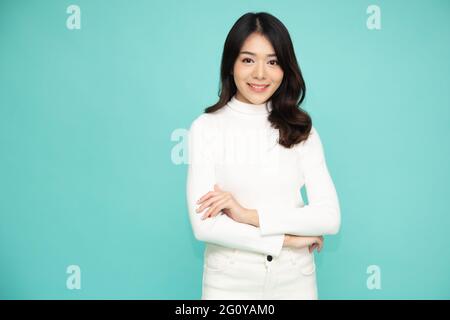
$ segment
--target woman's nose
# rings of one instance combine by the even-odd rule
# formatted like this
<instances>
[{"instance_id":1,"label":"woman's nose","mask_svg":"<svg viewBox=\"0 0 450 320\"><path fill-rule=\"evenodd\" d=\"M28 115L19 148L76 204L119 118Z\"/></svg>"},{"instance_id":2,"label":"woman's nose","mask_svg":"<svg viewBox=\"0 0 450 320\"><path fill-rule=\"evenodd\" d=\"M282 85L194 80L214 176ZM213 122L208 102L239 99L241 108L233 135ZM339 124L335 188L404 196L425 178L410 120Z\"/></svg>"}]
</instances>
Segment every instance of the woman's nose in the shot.
<instances>
[{"instance_id":1,"label":"woman's nose","mask_svg":"<svg viewBox=\"0 0 450 320\"><path fill-rule=\"evenodd\" d=\"M258 79L263 79L264 77L265 71L265 67L263 63L259 63L257 64L256 64L253 76Z\"/></svg>"}]
</instances>

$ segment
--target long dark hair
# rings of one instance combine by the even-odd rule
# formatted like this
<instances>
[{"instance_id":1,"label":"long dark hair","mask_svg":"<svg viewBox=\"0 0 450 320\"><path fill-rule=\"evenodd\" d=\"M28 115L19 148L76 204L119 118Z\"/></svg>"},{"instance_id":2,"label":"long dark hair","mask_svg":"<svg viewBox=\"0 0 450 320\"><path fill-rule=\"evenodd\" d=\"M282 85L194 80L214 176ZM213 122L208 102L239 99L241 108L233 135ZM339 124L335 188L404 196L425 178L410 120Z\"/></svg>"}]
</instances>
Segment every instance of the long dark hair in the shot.
<instances>
[{"instance_id":1,"label":"long dark hair","mask_svg":"<svg viewBox=\"0 0 450 320\"><path fill-rule=\"evenodd\" d=\"M297 62L291 39L288 31L281 21L269 13L262 12L258 13L246 13L237 20L228 34L224 46L221 64L221 84L219 90L219 102L205 109L204 113L212 113L225 106L237 91L232 73L235 63L243 44L249 35L256 32L266 37L271 43L284 74L281 85L270 98L272 102L272 110L268 117L272 127L279 130L279 136L278 143L287 148L291 147L307 139L312 127L312 120L308 113L301 108L300 104L304 100L306 88L302 74Z\"/></svg>"}]
</instances>

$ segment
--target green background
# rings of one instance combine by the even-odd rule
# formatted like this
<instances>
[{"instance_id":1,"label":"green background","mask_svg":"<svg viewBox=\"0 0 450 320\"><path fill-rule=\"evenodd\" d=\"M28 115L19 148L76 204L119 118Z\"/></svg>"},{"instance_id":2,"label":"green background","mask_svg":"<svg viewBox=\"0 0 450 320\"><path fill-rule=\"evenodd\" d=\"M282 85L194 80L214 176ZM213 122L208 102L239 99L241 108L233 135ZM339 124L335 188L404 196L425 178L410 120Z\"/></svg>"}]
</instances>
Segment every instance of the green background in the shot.
<instances>
[{"instance_id":1,"label":"green background","mask_svg":"<svg viewBox=\"0 0 450 320\"><path fill-rule=\"evenodd\" d=\"M189 128L190 123L217 99L221 53L226 35L236 20L246 12L266 11L278 17L289 30L307 86L304 108L310 113L323 141L327 160L341 202L342 226L339 235L326 237L324 250L316 256L320 299L450 299L449 213L450 95L449 87L450 59L450 1L279 1L206 0L122 1L91 0L65 1L0 1L0 7L0 299L199 299L201 292L202 258L204 244L194 238L189 222L186 201L186 163L176 163L171 156L184 141L172 133ZM81 30L69 30L66 26L67 6L77 4L81 10ZM381 8L381 30L368 30L366 8L373 3ZM81 269L81 290L68 290L66 267L77 264ZM369 290L366 284L370 264L381 268L381 290Z\"/></svg>"}]
</instances>

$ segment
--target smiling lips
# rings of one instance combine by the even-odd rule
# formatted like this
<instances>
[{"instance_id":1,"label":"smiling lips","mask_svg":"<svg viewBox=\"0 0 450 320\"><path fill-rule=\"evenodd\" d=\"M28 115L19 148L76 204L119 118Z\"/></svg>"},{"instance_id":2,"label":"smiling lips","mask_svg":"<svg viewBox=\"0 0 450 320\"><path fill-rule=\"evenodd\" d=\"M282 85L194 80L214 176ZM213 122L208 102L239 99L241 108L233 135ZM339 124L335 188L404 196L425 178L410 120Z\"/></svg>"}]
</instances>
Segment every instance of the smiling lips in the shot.
<instances>
[{"instance_id":1,"label":"smiling lips","mask_svg":"<svg viewBox=\"0 0 450 320\"><path fill-rule=\"evenodd\" d=\"M249 86L253 91L258 92L262 92L266 90L266 88L271 84L262 84L264 85L254 84L248 83Z\"/></svg>"}]
</instances>

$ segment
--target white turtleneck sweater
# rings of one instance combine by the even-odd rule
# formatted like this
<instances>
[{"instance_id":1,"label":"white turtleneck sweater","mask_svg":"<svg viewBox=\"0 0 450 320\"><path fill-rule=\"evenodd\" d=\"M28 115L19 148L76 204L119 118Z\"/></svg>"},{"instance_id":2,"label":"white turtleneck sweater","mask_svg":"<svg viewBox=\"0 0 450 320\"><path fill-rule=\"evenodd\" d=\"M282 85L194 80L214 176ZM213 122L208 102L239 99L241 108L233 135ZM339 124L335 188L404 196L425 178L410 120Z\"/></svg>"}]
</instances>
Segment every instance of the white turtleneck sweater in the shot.
<instances>
[{"instance_id":1,"label":"white turtleneck sweater","mask_svg":"<svg viewBox=\"0 0 450 320\"><path fill-rule=\"evenodd\" d=\"M312 236L336 234L340 227L340 207L335 187L328 170L320 137L314 125L307 140L288 149L277 143L278 130L271 127L268 118L272 105L270 100L267 104L256 105L241 102L234 96L224 107L213 113L203 113L192 122L189 132L189 164L187 176L187 201L190 220L195 236L198 240L223 246L278 256L282 248L285 234ZM213 190L216 182L222 190L229 191L244 208L256 209L259 217L259 227L237 222L222 212L217 216L201 220L202 216L209 208L197 214L197 200L208 192ZM305 185L308 197L308 205L304 204L300 190Z\"/></svg>"}]
</instances>

